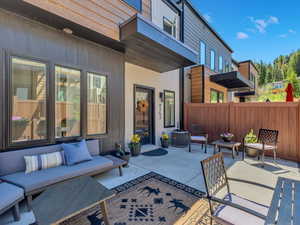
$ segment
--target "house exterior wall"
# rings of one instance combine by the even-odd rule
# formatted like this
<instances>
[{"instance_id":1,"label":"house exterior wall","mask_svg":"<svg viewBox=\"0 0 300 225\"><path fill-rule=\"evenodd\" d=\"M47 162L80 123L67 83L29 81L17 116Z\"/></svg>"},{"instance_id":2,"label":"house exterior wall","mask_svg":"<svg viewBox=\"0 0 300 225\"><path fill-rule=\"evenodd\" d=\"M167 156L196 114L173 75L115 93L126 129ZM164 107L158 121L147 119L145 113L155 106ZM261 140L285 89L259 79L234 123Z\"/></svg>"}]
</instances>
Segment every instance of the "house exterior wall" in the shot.
<instances>
[{"instance_id":1,"label":"house exterior wall","mask_svg":"<svg viewBox=\"0 0 300 225\"><path fill-rule=\"evenodd\" d=\"M126 62L125 67L125 139L125 143L129 142L131 137L134 132L134 86L137 85L149 87L154 88L155 100L155 106L153 110L155 119L155 143L157 144L161 143L159 139L163 131L167 132L172 130L176 127L168 128L164 128L164 105L159 96L159 94L164 92L164 90L173 91L175 92L175 127L179 122L180 118L179 111L180 106L179 97L179 70L176 70L165 73L160 73L138 66ZM167 17L169 20L176 19L177 23L177 39L179 39L179 23L180 19L178 13L171 9L164 1L160 0L152 0L152 22L163 30L163 17Z\"/></svg>"},{"instance_id":2,"label":"house exterior wall","mask_svg":"<svg viewBox=\"0 0 300 225\"><path fill-rule=\"evenodd\" d=\"M151 20L151 0L142 0L142 10L143 11L139 12L135 9L122 0L73 0L75 1L65 0L64 1L58 0L45 1L37 0L24 0L27 2L71 21L91 29L100 33L115 40L119 40L119 24L125 21L137 13L141 13L147 19Z\"/></svg>"},{"instance_id":3,"label":"house exterior wall","mask_svg":"<svg viewBox=\"0 0 300 225\"><path fill-rule=\"evenodd\" d=\"M225 65L226 61L231 66L231 52L220 40L207 26L193 11L189 6L190 5L184 4L184 43L199 53L200 53L200 41L203 41L206 45L206 54L205 52L206 58L205 63L207 67L210 67L210 50L215 50L215 68L218 72L219 64L219 56L223 56L223 69L225 69ZM184 97L184 102L191 102L192 97L191 96L191 81L188 75L189 68L185 68L184 89L185 90ZM198 61L200 65L200 57Z\"/></svg>"},{"instance_id":4,"label":"house exterior wall","mask_svg":"<svg viewBox=\"0 0 300 225\"><path fill-rule=\"evenodd\" d=\"M98 136L103 142L103 150L106 151L113 149L116 142L123 143L124 141L124 90L124 73L125 59L124 54L103 46L69 35L23 17L16 15L4 10L0 10L0 51L1 55L0 62L0 71L1 76L0 83L2 92L0 101L2 108L7 109L9 103L4 95L8 92L6 82L9 78L7 58L10 54L28 58L45 61L49 67L49 79L54 80L54 66L57 65L69 67L81 70L81 76L83 76L88 72L93 72L107 75L108 83L108 96L107 100L108 108L108 118L107 122L108 132L104 135ZM7 134L7 125L5 122L8 117L8 112L4 113L5 109L0 111L0 125L2 134ZM55 116L54 109L52 108L49 115L53 122ZM53 138L48 144L53 144L56 142ZM5 140L1 139L1 144L5 143ZM0 138L4 138L1 134Z\"/></svg>"},{"instance_id":5,"label":"house exterior wall","mask_svg":"<svg viewBox=\"0 0 300 225\"><path fill-rule=\"evenodd\" d=\"M179 122L179 75L178 77L179 71L178 70L165 73L161 74L129 63L125 63L125 124L125 143L129 143L130 139L134 132L134 85L139 85L154 88L155 102L154 112L155 120L155 145L160 143L159 139L163 131L167 132L172 130L175 128L164 128L164 105L160 98L159 93L164 92L164 90L173 91L175 92L175 124L176 126Z\"/></svg>"}]
</instances>

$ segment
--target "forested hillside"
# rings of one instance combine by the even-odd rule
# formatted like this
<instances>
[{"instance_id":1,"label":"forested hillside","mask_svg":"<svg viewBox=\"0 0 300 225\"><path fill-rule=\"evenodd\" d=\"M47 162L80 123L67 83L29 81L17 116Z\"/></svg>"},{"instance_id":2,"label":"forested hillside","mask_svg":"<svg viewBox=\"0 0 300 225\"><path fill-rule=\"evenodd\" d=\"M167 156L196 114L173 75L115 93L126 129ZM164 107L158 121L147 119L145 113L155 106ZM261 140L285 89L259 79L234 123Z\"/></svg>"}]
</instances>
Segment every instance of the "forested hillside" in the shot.
<instances>
[{"instance_id":1,"label":"forested hillside","mask_svg":"<svg viewBox=\"0 0 300 225\"><path fill-rule=\"evenodd\" d=\"M295 91L295 96L300 98L300 51L299 49L298 51L294 52L289 55L282 55L277 58L270 64L264 63L263 61L259 62L256 62L256 65L259 71L259 78L258 82L260 87L262 87L266 85L267 84L278 81L285 81L285 83L289 83L289 82L293 84Z\"/></svg>"}]
</instances>

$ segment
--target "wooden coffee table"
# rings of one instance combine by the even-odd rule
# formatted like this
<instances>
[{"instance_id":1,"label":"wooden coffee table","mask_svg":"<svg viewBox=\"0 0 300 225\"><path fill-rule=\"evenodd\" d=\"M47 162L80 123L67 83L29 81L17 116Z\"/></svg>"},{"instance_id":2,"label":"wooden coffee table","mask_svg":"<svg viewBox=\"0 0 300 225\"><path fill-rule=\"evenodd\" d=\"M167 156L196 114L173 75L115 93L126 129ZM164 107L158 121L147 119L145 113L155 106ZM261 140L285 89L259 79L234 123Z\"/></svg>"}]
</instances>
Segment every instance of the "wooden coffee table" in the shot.
<instances>
[{"instance_id":1,"label":"wooden coffee table","mask_svg":"<svg viewBox=\"0 0 300 225\"><path fill-rule=\"evenodd\" d=\"M105 224L109 225L105 201L111 198L115 195L113 191L109 190L99 183L94 179L88 176L83 176L81 177L75 178L53 186L49 188L40 195L34 200L32 204L33 210L36 220L36 224L41 225L58 224L78 214L99 204L101 209Z\"/></svg>"},{"instance_id":2,"label":"wooden coffee table","mask_svg":"<svg viewBox=\"0 0 300 225\"><path fill-rule=\"evenodd\" d=\"M217 140L213 142L210 144L214 145L214 153L215 155L216 151L220 152L221 151L221 147L228 148L232 150L232 157L234 160L234 154L235 152L237 156L238 154L238 149L241 145L241 143L239 142L230 141L232 142L226 142L222 140Z\"/></svg>"}]
</instances>

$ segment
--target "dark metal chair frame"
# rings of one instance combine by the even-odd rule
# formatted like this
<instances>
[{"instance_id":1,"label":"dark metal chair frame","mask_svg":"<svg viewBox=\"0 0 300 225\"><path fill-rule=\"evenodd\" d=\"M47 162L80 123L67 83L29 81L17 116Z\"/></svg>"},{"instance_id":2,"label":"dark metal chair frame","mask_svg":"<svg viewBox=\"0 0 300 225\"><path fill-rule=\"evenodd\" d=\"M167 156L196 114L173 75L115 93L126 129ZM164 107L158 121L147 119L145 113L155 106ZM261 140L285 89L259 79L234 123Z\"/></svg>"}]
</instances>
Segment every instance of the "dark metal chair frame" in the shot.
<instances>
[{"instance_id":1,"label":"dark metal chair frame","mask_svg":"<svg viewBox=\"0 0 300 225\"><path fill-rule=\"evenodd\" d=\"M208 134L205 132L203 132L200 126L195 124L193 124L192 123L191 128L189 132L190 137L189 152L191 152L191 143L197 143L201 144L203 150L203 146L205 146L205 153L207 153L208 138ZM206 138L206 140L205 141L201 141L191 140L191 136L201 136Z\"/></svg>"},{"instance_id":2,"label":"dark metal chair frame","mask_svg":"<svg viewBox=\"0 0 300 225\"><path fill-rule=\"evenodd\" d=\"M276 162L276 153L278 146L278 140L279 132L278 130L262 129L262 127L259 131L258 139L258 143L261 144L262 144L262 148L256 147L250 147L245 143L245 139L244 137L243 144L243 160L245 157L245 152L246 148L254 149L260 151L262 156L261 158L263 163L262 167L264 167L264 161L265 151L273 150L273 161ZM266 144L273 147L270 149L265 149ZM260 158L260 154L258 154L258 159Z\"/></svg>"},{"instance_id":3,"label":"dark metal chair frame","mask_svg":"<svg viewBox=\"0 0 300 225\"><path fill-rule=\"evenodd\" d=\"M213 202L229 206L238 209L255 216L265 220L267 217L255 211L234 203L215 197L215 194L225 187L227 190L227 194L230 193L230 189L226 172L224 164L223 153L218 153L202 161L201 162L202 170L204 178L206 189L206 198L208 199L211 215L211 224L213 219L222 224L227 224L229 223L217 217L213 216L215 211L214 212Z\"/></svg>"}]
</instances>

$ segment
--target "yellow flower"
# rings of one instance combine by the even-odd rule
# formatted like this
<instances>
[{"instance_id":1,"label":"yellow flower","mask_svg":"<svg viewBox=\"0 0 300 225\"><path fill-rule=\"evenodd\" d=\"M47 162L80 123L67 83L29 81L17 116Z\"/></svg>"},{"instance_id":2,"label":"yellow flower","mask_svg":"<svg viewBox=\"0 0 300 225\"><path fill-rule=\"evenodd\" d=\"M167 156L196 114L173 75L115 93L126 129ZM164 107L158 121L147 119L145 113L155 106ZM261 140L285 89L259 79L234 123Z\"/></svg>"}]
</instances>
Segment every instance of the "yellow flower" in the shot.
<instances>
[{"instance_id":1,"label":"yellow flower","mask_svg":"<svg viewBox=\"0 0 300 225\"><path fill-rule=\"evenodd\" d=\"M132 136L131 141L133 143L140 143L141 138L140 137L140 136L136 134Z\"/></svg>"},{"instance_id":2,"label":"yellow flower","mask_svg":"<svg viewBox=\"0 0 300 225\"><path fill-rule=\"evenodd\" d=\"M162 139L164 140L168 140L169 138L168 134L162 134Z\"/></svg>"}]
</instances>

